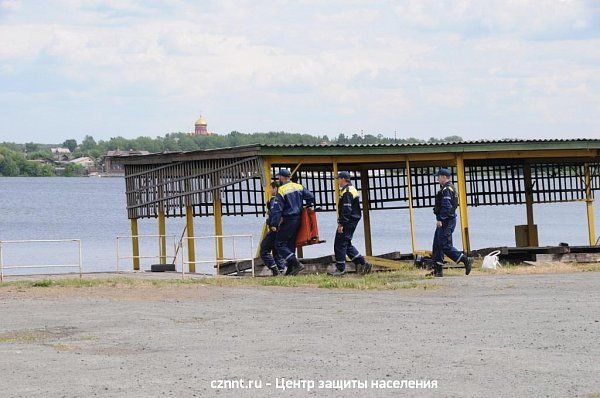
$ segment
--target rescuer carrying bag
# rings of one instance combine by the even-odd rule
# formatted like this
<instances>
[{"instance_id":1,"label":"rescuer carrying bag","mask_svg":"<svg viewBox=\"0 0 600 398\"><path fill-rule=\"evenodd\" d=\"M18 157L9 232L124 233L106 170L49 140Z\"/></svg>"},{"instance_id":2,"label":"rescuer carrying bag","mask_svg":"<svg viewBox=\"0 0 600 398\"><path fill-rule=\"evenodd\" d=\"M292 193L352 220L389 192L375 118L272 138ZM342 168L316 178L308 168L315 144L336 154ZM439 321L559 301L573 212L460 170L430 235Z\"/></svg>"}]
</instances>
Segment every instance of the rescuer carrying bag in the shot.
<instances>
[{"instance_id":1,"label":"rescuer carrying bag","mask_svg":"<svg viewBox=\"0 0 600 398\"><path fill-rule=\"evenodd\" d=\"M315 210L311 207L306 207L302 209L300 217L300 228L299 228L296 240L296 247L301 247L315 244L324 242L319 239L319 234L318 227L317 218Z\"/></svg>"}]
</instances>

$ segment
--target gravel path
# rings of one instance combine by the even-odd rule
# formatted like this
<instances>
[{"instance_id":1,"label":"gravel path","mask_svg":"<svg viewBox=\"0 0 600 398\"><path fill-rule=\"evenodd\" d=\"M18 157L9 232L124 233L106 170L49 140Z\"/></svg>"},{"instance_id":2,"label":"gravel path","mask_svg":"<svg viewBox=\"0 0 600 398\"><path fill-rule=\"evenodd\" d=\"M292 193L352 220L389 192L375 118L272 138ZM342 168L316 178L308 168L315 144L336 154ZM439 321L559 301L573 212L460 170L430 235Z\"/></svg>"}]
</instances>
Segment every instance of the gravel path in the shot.
<instances>
[{"instance_id":1,"label":"gravel path","mask_svg":"<svg viewBox=\"0 0 600 398\"><path fill-rule=\"evenodd\" d=\"M464 277L450 277L437 281L442 287L434 290L408 289L393 291L348 291L320 289L198 286L194 285L157 288L150 294L135 287L109 292L93 288L37 288L25 292L0 289L0 395L31 397L147 396L318 397L378 396L537 397L597 396L600 390L600 273ZM349 379L370 380L437 380L438 389L285 390L276 389L276 378L316 380L340 380ZM262 380L263 389L213 389L210 380Z\"/></svg>"}]
</instances>

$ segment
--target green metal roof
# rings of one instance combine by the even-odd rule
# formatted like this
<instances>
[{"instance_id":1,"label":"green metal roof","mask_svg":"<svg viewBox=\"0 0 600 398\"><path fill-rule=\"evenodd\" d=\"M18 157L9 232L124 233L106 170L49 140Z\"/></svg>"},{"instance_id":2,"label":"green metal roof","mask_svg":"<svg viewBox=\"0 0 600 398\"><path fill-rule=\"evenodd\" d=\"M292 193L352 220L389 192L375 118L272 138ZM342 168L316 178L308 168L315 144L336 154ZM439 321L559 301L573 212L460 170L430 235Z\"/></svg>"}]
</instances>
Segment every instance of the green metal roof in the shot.
<instances>
[{"instance_id":1,"label":"green metal roof","mask_svg":"<svg viewBox=\"0 0 600 398\"><path fill-rule=\"evenodd\" d=\"M362 144L346 145L339 144L307 145L284 145L260 144L223 148L191 151L156 153L147 155L139 155L116 157L112 158L117 162L127 164L165 163L190 160L228 158L251 156L344 156L410 154L487 152L506 151L559 150L588 150L597 151L590 156L600 156L600 139L557 139L555 140L518 140L472 141L437 143Z\"/></svg>"},{"instance_id":2,"label":"green metal roof","mask_svg":"<svg viewBox=\"0 0 600 398\"><path fill-rule=\"evenodd\" d=\"M388 144L358 145L259 145L259 155L352 155L405 154L428 153L451 153L508 151L539 150L559 150L588 149L595 150L600 149L600 140L588 139L575 139L571 140L510 140L488 141L472 141L441 143Z\"/></svg>"}]
</instances>

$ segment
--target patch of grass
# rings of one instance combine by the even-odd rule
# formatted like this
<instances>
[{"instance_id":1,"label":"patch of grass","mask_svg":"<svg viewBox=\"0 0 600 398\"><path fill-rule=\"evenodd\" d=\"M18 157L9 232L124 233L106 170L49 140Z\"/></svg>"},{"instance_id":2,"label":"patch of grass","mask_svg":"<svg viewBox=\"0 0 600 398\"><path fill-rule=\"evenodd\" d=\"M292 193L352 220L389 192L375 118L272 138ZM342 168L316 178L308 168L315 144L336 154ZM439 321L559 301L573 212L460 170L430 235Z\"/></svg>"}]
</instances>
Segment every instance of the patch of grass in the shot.
<instances>
[{"instance_id":1,"label":"patch of grass","mask_svg":"<svg viewBox=\"0 0 600 398\"><path fill-rule=\"evenodd\" d=\"M98 278L65 278L17 281L2 283L0 287L14 287L23 289L32 288L83 288L106 287L122 288L133 287L154 287L159 288L180 285L244 286L269 286L294 288L295 287L312 287L328 289L382 290L411 289L421 288L426 289L435 289L436 285L422 277L416 269L407 269L370 274L365 276L351 275L341 278L337 278L324 274L314 274L300 275L293 277L259 277L255 278L245 277L193 277L164 279L153 279L130 277Z\"/></svg>"},{"instance_id":2,"label":"patch of grass","mask_svg":"<svg viewBox=\"0 0 600 398\"><path fill-rule=\"evenodd\" d=\"M545 263L541 263L538 265L522 265L506 263L496 270L485 270L480 268L474 269L473 274L480 274L517 275L548 274L586 272L595 272L600 271L600 263L572 263L549 262Z\"/></svg>"},{"instance_id":3,"label":"patch of grass","mask_svg":"<svg viewBox=\"0 0 600 398\"><path fill-rule=\"evenodd\" d=\"M574 263L574 267L578 269L583 272L595 272L600 271L600 263ZM600 394L599 393L599 398L600 398Z\"/></svg>"},{"instance_id":4,"label":"patch of grass","mask_svg":"<svg viewBox=\"0 0 600 398\"><path fill-rule=\"evenodd\" d=\"M55 343L57 344L48 344L48 346L58 351L69 352L78 351L76 350L81 350L81 347L76 345L60 343Z\"/></svg>"},{"instance_id":5,"label":"patch of grass","mask_svg":"<svg viewBox=\"0 0 600 398\"><path fill-rule=\"evenodd\" d=\"M25 331L21 332L9 332L0 334L0 343L34 343L40 340L41 336L35 331Z\"/></svg>"},{"instance_id":6,"label":"patch of grass","mask_svg":"<svg viewBox=\"0 0 600 398\"><path fill-rule=\"evenodd\" d=\"M107 286L111 287L126 286L132 286L142 281L134 278L126 277L116 277L112 278L85 278L81 279L77 278L63 278L51 279L29 280L5 282L0 285L0 287L8 287L27 288L40 287L44 288L53 287L72 287L77 288Z\"/></svg>"},{"instance_id":7,"label":"patch of grass","mask_svg":"<svg viewBox=\"0 0 600 398\"><path fill-rule=\"evenodd\" d=\"M411 289L436 289L440 287L423 274L427 271L416 269L412 264L400 263L394 271L373 273L365 276L351 274L342 278L334 278L325 274L310 274L293 277L256 277L258 278L225 276L219 277L195 277L149 278L137 276L94 277L89 275L82 279L76 278L65 278L15 281L7 282L0 284L0 288L11 287L20 289L35 288L86 288L103 287L120 288L143 287L153 287L160 288L181 285L244 286L268 286L294 288L299 287L313 287L327 289L382 290ZM600 272L600 263L588 263L584 264L570 263L554 263L536 266L529 266L505 264L496 270L481 270L480 262L475 264L472 275L535 274L580 272ZM445 276L464 276L464 269L449 269L444 271Z\"/></svg>"},{"instance_id":8,"label":"patch of grass","mask_svg":"<svg viewBox=\"0 0 600 398\"><path fill-rule=\"evenodd\" d=\"M34 281L32 284L33 287L49 287L53 285L53 281L49 279L41 279L43 280Z\"/></svg>"},{"instance_id":9,"label":"patch of grass","mask_svg":"<svg viewBox=\"0 0 600 398\"><path fill-rule=\"evenodd\" d=\"M259 285L268 286L296 287L300 286L315 287L329 289L341 289L372 290L376 289L383 290L408 289L421 288L426 289L430 288L432 289L438 286L412 275L407 275L398 271L393 272L377 273L364 276L350 275L340 278L334 278L328 275L320 274L301 275L293 278L287 277L274 277L260 278L257 280Z\"/></svg>"},{"instance_id":10,"label":"patch of grass","mask_svg":"<svg viewBox=\"0 0 600 398\"><path fill-rule=\"evenodd\" d=\"M85 335L80 338L81 341L97 342L100 341L100 337L92 335Z\"/></svg>"},{"instance_id":11,"label":"patch of grass","mask_svg":"<svg viewBox=\"0 0 600 398\"><path fill-rule=\"evenodd\" d=\"M17 330L1 333L0 334L0 343L13 343L30 344L68 337L75 333L76 329L72 327L66 327L61 326L57 327L40 329L29 329Z\"/></svg>"}]
</instances>

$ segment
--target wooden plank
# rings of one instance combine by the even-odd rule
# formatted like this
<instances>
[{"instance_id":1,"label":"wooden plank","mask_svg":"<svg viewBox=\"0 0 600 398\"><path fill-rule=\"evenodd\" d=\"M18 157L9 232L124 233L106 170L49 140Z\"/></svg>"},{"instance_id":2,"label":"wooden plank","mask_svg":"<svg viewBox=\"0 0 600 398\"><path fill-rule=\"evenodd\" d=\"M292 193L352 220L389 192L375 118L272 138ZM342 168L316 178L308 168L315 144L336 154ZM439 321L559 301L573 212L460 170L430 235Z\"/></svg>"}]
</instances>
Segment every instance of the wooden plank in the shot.
<instances>
[{"instance_id":1,"label":"wooden plank","mask_svg":"<svg viewBox=\"0 0 600 398\"><path fill-rule=\"evenodd\" d=\"M574 262L581 263L596 263L600 262L600 252L598 253L578 253L556 254L537 254L537 262L555 262L570 263Z\"/></svg>"},{"instance_id":2,"label":"wooden plank","mask_svg":"<svg viewBox=\"0 0 600 398\"><path fill-rule=\"evenodd\" d=\"M404 254L398 251L393 251L395 252L391 252L375 256L378 257L376 258L395 260L405 261L414 260L414 256L412 253L408 253Z\"/></svg>"},{"instance_id":3,"label":"wooden plank","mask_svg":"<svg viewBox=\"0 0 600 398\"><path fill-rule=\"evenodd\" d=\"M386 259L373 256L366 256L365 259L374 267L387 269L391 270L398 269L402 268L402 263L398 261L394 260Z\"/></svg>"},{"instance_id":4,"label":"wooden plank","mask_svg":"<svg viewBox=\"0 0 600 398\"><path fill-rule=\"evenodd\" d=\"M571 253L600 253L600 246L569 246L569 249Z\"/></svg>"}]
</instances>

